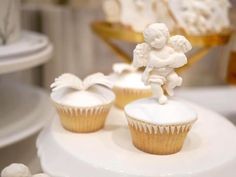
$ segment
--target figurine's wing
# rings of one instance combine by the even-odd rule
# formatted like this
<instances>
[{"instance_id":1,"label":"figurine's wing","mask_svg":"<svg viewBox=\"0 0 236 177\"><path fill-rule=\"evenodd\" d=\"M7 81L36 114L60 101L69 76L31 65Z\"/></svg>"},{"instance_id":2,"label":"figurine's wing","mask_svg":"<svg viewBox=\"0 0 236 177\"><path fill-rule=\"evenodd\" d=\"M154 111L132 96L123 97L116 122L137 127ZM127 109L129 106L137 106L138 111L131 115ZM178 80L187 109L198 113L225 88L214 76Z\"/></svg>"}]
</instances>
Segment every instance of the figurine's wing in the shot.
<instances>
[{"instance_id":1,"label":"figurine's wing","mask_svg":"<svg viewBox=\"0 0 236 177\"><path fill-rule=\"evenodd\" d=\"M151 49L149 45L146 43L140 43L142 44L138 44L134 50L133 53L133 60L132 65L137 68L142 67L147 65L148 59L148 55Z\"/></svg>"},{"instance_id":2,"label":"figurine's wing","mask_svg":"<svg viewBox=\"0 0 236 177\"><path fill-rule=\"evenodd\" d=\"M178 49L178 51L185 53L191 50L192 49L192 45L191 44L184 36L180 35L174 35L176 36L172 36L169 40L170 45L175 49Z\"/></svg>"},{"instance_id":3,"label":"figurine's wing","mask_svg":"<svg viewBox=\"0 0 236 177\"><path fill-rule=\"evenodd\" d=\"M69 73L64 73L66 74L63 74L57 78L55 80L51 85L52 91L55 91L59 89L64 88L66 87L75 89L80 90L84 89L83 88L83 84L82 81L78 77L74 75Z\"/></svg>"},{"instance_id":4,"label":"figurine's wing","mask_svg":"<svg viewBox=\"0 0 236 177\"><path fill-rule=\"evenodd\" d=\"M112 88L112 84L111 82L108 78L108 77L101 73L96 73L91 75L90 75L85 78L83 82L84 88L85 90L94 85L98 85L96 84L100 85L110 88Z\"/></svg>"}]
</instances>

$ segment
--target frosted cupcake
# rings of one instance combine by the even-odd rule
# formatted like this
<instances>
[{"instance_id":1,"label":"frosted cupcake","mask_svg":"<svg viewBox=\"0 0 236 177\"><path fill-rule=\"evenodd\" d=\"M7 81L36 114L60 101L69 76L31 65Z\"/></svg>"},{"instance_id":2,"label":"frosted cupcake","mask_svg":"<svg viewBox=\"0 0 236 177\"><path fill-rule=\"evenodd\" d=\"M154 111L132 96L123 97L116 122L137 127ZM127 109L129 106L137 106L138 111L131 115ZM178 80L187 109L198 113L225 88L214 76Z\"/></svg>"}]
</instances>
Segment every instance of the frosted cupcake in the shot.
<instances>
[{"instance_id":1,"label":"frosted cupcake","mask_svg":"<svg viewBox=\"0 0 236 177\"><path fill-rule=\"evenodd\" d=\"M154 154L170 154L175 153L181 150L185 139L194 122L197 120L197 113L187 105L178 100L168 99L168 96L173 96L174 92L174 88L182 84L182 78L178 76L174 69L181 67L187 63L187 59L184 53L191 49L191 45L185 37L177 35L175 36L169 37L169 32L167 28L164 24L156 23L150 25L145 29L144 34L145 42L136 46L134 53L133 65L136 67L141 67L146 66L142 78L145 85L150 85L153 93L153 97L143 99L132 102L125 107L125 111L134 146L143 151ZM166 92L169 95L165 95Z\"/></svg>"},{"instance_id":2,"label":"frosted cupcake","mask_svg":"<svg viewBox=\"0 0 236 177\"><path fill-rule=\"evenodd\" d=\"M112 85L108 80L106 76L101 73L97 73L87 77L82 81L74 75L70 74L64 74L54 80L56 81L51 85L52 89L51 98L55 105L60 118L62 124L65 129L75 132L93 132L103 128L107 115L115 98L114 93L110 89Z\"/></svg>"},{"instance_id":3,"label":"frosted cupcake","mask_svg":"<svg viewBox=\"0 0 236 177\"><path fill-rule=\"evenodd\" d=\"M197 117L196 112L186 105L177 100L170 100L165 104L157 104L157 100L154 98L144 99L138 100L129 104L125 107L125 111L128 121L129 128L131 133L133 143L137 148L149 153L156 154L171 154L180 151L183 145L185 139L194 122L196 121Z\"/></svg>"},{"instance_id":4,"label":"frosted cupcake","mask_svg":"<svg viewBox=\"0 0 236 177\"><path fill-rule=\"evenodd\" d=\"M113 90L116 95L116 97L115 104L118 108L123 109L125 105L135 100L142 98L151 96L151 90L150 86L145 86L143 82L141 81L142 73L137 71L133 66L123 63L117 63L113 65L113 69L114 75L113 73L114 79L114 83Z\"/></svg>"}]
</instances>

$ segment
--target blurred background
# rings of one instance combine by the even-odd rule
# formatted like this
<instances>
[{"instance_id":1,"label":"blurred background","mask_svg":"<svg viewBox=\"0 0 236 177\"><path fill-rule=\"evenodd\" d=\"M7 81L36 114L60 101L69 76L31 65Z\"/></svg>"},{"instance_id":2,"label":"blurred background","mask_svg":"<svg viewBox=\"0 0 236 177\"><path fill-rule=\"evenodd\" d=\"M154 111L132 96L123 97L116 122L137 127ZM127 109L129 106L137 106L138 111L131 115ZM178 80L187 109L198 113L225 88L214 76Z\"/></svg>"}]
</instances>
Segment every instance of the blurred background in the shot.
<instances>
[{"instance_id":1,"label":"blurred background","mask_svg":"<svg viewBox=\"0 0 236 177\"><path fill-rule=\"evenodd\" d=\"M108 74L112 72L112 64L121 61L119 57L115 55L99 37L91 31L90 25L93 21L105 19L102 9L102 0L21 0L21 29L42 33L47 36L53 47L53 51L48 60L42 65L20 71L4 73L0 75L0 84L5 85L5 83L17 83L39 87L49 93L49 86L58 75L67 72L74 73L82 78L89 74L99 71ZM227 45L212 48L204 58L186 70L181 74L184 80L184 86L182 89L187 91L179 91L179 95L183 97L197 102L205 106L209 106L233 121L236 119L236 111L233 105L234 103L232 100L236 98L236 93L233 85L236 81L229 82L229 61L232 68L236 68L236 62L232 52L236 50L236 42L234 35ZM33 172L40 172L40 166L35 147L35 142L39 129L35 130L22 138L17 139L0 147L0 169L13 162L22 162L29 166ZM232 6L230 13L230 18L233 28L236 24L236 0L231 0ZM12 97L8 98L1 96L1 105L5 104L4 100L10 102ZM134 46L125 44L127 51L131 53ZM14 106L10 109L4 111L6 115L10 111L14 111ZM6 127L4 121L0 121L0 127ZM0 140L6 138L0 131ZM21 122L21 117L17 116L17 122ZM28 105L27 111L30 111L32 105ZM4 115L0 111L0 120ZM25 103L30 98L24 97ZM208 97L208 102L202 99ZM223 104L227 108L222 108ZM47 118L46 122L51 121ZM33 99L40 99L36 97ZM18 107L22 105L15 105Z\"/></svg>"}]
</instances>

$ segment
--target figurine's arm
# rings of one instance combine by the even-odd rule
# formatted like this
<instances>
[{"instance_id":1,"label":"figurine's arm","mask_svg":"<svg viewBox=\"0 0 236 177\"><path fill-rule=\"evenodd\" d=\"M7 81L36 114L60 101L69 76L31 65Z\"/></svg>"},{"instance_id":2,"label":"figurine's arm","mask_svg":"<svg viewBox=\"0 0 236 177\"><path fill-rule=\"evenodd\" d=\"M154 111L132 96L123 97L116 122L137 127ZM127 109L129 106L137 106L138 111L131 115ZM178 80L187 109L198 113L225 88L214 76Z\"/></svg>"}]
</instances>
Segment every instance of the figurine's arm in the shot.
<instances>
[{"instance_id":1,"label":"figurine's arm","mask_svg":"<svg viewBox=\"0 0 236 177\"><path fill-rule=\"evenodd\" d=\"M175 62L175 58L173 57L169 57L165 59L161 59L156 56L156 54L150 54L150 56L149 65L154 67L159 68L165 67L174 63Z\"/></svg>"},{"instance_id":2,"label":"figurine's arm","mask_svg":"<svg viewBox=\"0 0 236 177\"><path fill-rule=\"evenodd\" d=\"M186 58L185 54L181 53L175 53L169 56L169 60L173 60L173 62L169 64L169 67L178 68L184 66L186 63L187 65L187 56Z\"/></svg>"}]
</instances>

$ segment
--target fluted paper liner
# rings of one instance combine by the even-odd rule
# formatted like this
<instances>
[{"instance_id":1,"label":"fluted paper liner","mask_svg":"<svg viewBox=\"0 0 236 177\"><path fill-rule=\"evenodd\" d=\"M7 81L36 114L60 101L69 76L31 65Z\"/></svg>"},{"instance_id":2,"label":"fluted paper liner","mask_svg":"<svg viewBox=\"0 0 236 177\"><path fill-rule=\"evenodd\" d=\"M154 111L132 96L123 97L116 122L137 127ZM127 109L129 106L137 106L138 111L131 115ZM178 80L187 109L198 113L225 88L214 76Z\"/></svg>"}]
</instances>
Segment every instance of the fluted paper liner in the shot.
<instances>
[{"instance_id":1,"label":"fluted paper liner","mask_svg":"<svg viewBox=\"0 0 236 177\"><path fill-rule=\"evenodd\" d=\"M104 127L105 121L111 107L112 103L97 106L89 107L80 107L78 108L59 104L54 102L62 124L64 128L70 131L77 132L85 133L86 132L93 132L98 130Z\"/></svg>"},{"instance_id":2,"label":"fluted paper liner","mask_svg":"<svg viewBox=\"0 0 236 177\"><path fill-rule=\"evenodd\" d=\"M193 124L196 121L193 121L188 123L176 125L157 125L148 123L132 118L126 114L128 122L129 128L134 146L143 151L148 153L162 155L172 154L180 151L182 147L186 137Z\"/></svg>"},{"instance_id":3,"label":"fluted paper liner","mask_svg":"<svg viewBox=\"0 0 236 177\"><path fill-rule=\"evenodd\" d=\"M150 97L152 94L151 89L142 89L128 88L124 88L115 86L114 85L113 90L116 96L115 103L115 104L118 108L123 109L125 105L126 105L131 102L141 98Z\"/></svg>"}]
</instances>

